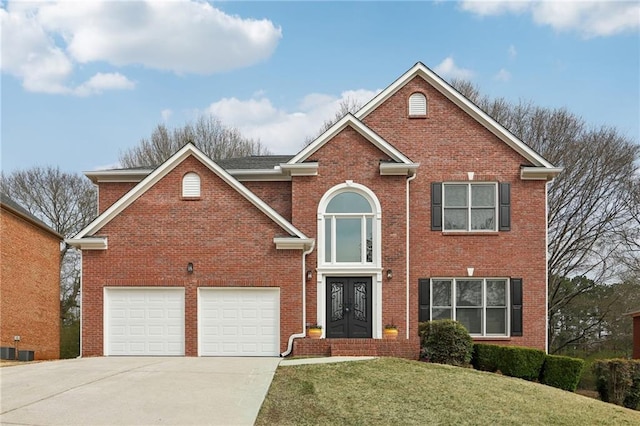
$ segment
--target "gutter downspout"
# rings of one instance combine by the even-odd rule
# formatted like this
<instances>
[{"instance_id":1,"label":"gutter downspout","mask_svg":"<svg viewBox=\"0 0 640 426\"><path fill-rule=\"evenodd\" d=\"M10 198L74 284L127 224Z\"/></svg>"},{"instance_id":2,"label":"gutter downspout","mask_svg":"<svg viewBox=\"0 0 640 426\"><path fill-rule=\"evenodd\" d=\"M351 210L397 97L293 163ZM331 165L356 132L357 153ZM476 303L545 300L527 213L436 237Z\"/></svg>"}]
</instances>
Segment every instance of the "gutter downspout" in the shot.
<instances>
[{"instance_id":1,"label":"gutter downspout","mask_svg":"<svg viewBox=\"0 0 640 426\"><path fill-rule=\"evenodd\" d=\"M292 351L293 347L293 342L295 338L304 338L306 335L306 256L314 250L315 246L315 239L309 249L309 250L303 252L302 257L302 332L300 333L290 335L288 342L287 350L279 355L281 357L285 357L289 355Z\"/></svg>"},{"instance_id":2,"label":"gutter downspout","mask_svg":"<svg viewBox=\"0 0 640 426\"><path fill-rule=\"evenodd\" d=\"M414 171L414 174L406 179L406 328L406 338L409 339L409 328L410 322L409 318L410 312L410 276L409 272L410 268L410 236L410 227L409 190L410 186L409 183L416 178L417 174Z\"/></svg>"}]
</instances>

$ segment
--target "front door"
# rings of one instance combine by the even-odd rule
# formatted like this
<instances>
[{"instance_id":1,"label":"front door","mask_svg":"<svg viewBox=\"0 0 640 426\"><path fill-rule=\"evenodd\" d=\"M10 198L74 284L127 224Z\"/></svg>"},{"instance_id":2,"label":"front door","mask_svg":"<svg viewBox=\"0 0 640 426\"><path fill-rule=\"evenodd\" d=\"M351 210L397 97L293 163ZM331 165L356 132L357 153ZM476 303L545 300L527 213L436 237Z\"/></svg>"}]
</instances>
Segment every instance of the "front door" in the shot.
<instances>
[{"instance_id":1,"label":"front door","mask_svg":"<svg viewBox=\"0 0 640 426\"><path fill-rule=\"evenodd\" d=\"M327 277L327 311L326 315L327 321L326 338L372 338L372 277Z\"/></svg>"}]
</instances>

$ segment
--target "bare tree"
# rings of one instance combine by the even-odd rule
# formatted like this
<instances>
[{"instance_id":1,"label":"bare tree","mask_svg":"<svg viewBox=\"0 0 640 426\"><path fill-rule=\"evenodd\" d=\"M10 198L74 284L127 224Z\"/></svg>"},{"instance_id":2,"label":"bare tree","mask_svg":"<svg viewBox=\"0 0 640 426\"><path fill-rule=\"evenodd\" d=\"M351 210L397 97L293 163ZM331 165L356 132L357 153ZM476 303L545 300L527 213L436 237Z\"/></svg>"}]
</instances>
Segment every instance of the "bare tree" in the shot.
<instances>
[{"instance_id":1,"label":"bare tree","mask_svg":"<svg viewBox=\"0 0 640 426\"><path fill-rule=\"evenodd\" d=\"M238 129L226 126L215 116L201 116L194 122L188 123L181 128L169 129L163 124L159 124L153 131L149 139L143 138L138 145L121 153L119 157L119 161L123 167L154 167L162 163L187 143L192 142L201 150L210 157L214 159L219 159L269 154L268 150L259 141L243 137Z\"/></svg>"},{"instance_id":2,"label":"bare tree","mask_svg":"<svg viewBox=\"0 0 640 426\"><path fill-rule=\"evenodd\" d=\"M361 102L353 98L348 97L340 101L338 109L332 117L324 121L321 127L314 135L307 138L304 143L305 146L308 145L346 115L346 114L350 113L354 113L358 111L362 106Z\"/></svg>"},{"instance_id":3,"label":"bare tree","mask_svg":"<svg viewBox=\"0 0 640 426\"><path fill-rule=\"evenodd\" d=\"M70 237L76 234L88 224L97 215L97 206L96 191L91 182L82 176L63 172L59 168L49 167L35 167L30 169L16 171L9 174L2 174L0 181L0 189L12 199L20 204L28 211L63 236ZM62 242L61 247L61 278L60 295L61 317L64 324L77 318L78 310L78 298L80 290L80 256L77 250Z\"/></svg>"},{"instance_id":4,"label":"bare tree","mask_svg":"<svg viewBox=\"0 0 640 426\"><path fill-rule=\"evenodd\" d=\"M479 90L469 82L454 81L454 87L554 165L564 167L564 171L550 183L548 190L548 212L549 240L548 244L549 296L548 310L551 352L567 344L554 334L560 313L584 294L597 291L599 286L605 285L630 268L637 268L640 261L640 224L639 168L640 146L610 127L589 128L583 119L563 109L552 109L537 107L528 102L510 103L500 98L495 100L481 96ZM590 279L574 281L577 285L564 285L570 278L585 276ZM585 319L582 324L595 324Z\"/></svg>"}]
</instances>

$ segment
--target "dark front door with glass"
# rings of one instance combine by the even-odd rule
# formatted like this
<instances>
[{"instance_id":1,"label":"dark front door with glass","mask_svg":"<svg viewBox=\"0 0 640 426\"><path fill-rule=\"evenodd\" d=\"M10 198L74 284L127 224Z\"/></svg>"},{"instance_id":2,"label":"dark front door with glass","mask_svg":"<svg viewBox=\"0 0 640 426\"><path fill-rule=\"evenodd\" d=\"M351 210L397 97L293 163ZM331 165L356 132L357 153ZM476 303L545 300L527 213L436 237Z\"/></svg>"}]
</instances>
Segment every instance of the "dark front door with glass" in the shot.
<instances>
[{"instance_id":1,"label":"dark front door with glass","mask_svg":"<svg viewBox=\"0 0 640 426\"><path fill-rule=\"evenodd\" d=\"M326 315L327 321L326 338L372 338L372 281L371 277L329 277L327 281L327 311Z\"/></svg>"}]
</instances>

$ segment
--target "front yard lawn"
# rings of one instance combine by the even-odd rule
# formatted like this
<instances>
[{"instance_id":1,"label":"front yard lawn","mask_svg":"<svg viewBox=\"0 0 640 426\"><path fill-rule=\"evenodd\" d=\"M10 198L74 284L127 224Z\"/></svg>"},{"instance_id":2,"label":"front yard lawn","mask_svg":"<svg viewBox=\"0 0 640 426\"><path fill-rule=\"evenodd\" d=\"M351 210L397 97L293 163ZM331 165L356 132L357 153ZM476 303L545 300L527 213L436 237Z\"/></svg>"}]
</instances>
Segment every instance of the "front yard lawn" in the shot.
<instances>
[{"instance_id":1,"label":"front yard lawn","mask_svg":"<svg viewBox=\"0 0 640 426\"><path fill-rule=\"evenodd\" d=\"M279 367L257 419L256 425L317 424L362 425L390 424L401 425L412 424L435 425L465 424L594 425L640 425L640 412L635 411L543 385L475 370L392 358L379 358L375 360Z\"/></svg>"}]
</instances>

